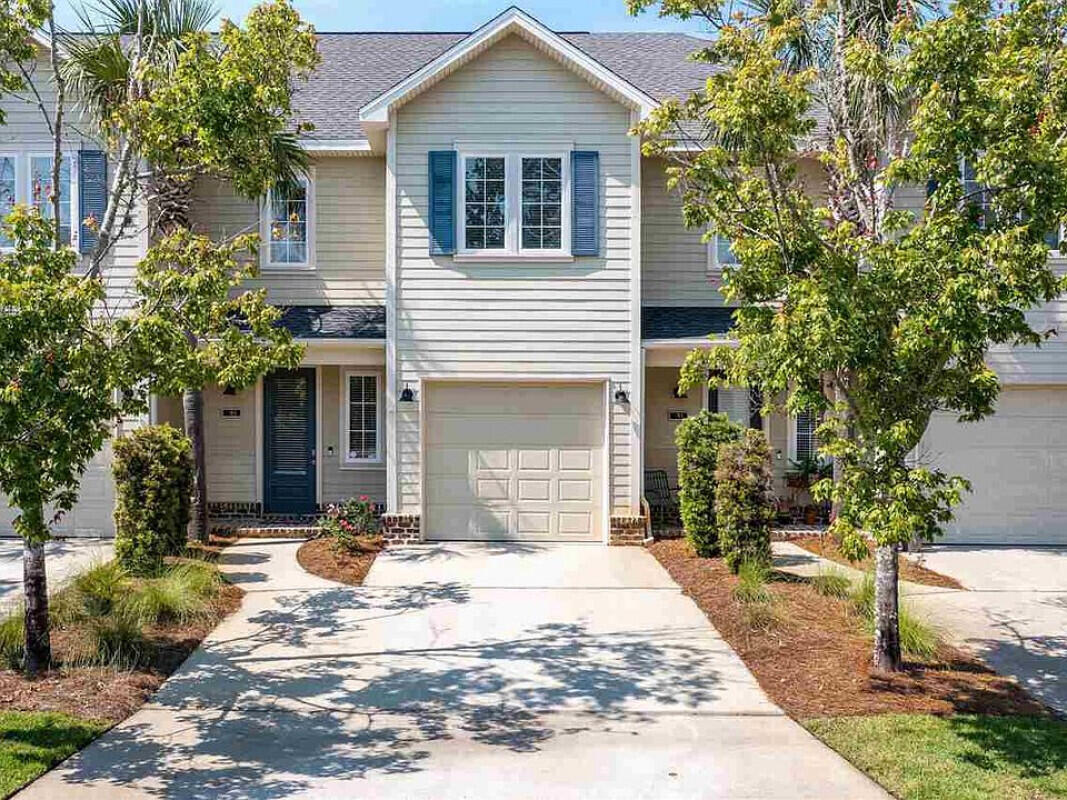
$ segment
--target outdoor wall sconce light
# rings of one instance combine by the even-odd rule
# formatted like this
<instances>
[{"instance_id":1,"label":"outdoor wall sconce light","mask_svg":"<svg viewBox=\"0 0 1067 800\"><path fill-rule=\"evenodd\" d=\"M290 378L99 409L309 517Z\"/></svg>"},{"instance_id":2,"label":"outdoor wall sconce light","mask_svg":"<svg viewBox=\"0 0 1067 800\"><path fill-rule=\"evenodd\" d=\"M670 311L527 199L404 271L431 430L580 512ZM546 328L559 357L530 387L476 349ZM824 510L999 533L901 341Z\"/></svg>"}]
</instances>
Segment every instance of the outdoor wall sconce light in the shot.
<instances>
[{"instance_id":1,"label":"outdoor wall sconce light","mask_svg":"<svg viewBox=\"0 0 1067 800\"><path fill-rule=\"evenodd\" d=\"M629 398L628 394L625 390L620 388L615 391L614 396L614 402L621 404L629 404Z\"/></svg>"},{"instance_id":2,"label":"outdoor wall sconce light","mask_svg":"<svg viewBox=\"0 0 1067 800\"><path fill-rule=\"evenodd\" d=\"M411 403L415 400L414 392L409 386L405 386L402 391L399 398L400 402Z\"/></svg>"}]
</instances>

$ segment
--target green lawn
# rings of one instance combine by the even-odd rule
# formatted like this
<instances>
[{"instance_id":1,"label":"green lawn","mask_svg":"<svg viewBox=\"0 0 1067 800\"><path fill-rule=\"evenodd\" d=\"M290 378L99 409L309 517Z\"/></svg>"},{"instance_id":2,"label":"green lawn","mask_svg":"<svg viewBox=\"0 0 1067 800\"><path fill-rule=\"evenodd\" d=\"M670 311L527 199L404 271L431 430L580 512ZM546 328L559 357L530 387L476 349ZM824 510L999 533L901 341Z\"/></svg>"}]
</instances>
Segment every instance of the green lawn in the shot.
<instances>
[{"instance_id":1,"label":"green lawn","mask_svg":"<svg viewBox=\"0 0 1067 800\"><path fill-rule=\"evenodd\" d=\"M865 717L846 717L808 721L806 725L816 735L902 800L1041 800L1045 798L1067 798L1067 723L1038 717L1000 717L976 715L960 715L944 718L925 715L885 715Z\"/></svg>"},{"instance_id":2,"label":"green lawn","mask_svg":"<svg viewBox=\"0 0 1067 800\"><path fill-rule=\"evenodd\" d=\"M7 797L23 786L87 744L110 726L107 722L89 721L59 713L0 712L0 797Z\"/></svg>"}]
</instances>

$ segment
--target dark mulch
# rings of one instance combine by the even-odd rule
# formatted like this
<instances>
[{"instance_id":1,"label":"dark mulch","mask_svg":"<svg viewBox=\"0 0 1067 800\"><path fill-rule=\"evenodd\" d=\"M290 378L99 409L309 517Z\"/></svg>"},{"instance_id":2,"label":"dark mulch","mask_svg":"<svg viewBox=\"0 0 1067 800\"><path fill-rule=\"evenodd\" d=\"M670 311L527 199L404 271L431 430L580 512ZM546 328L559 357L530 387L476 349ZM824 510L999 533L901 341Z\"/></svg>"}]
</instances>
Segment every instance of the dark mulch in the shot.
<instances>
[{"instance_id":1,"label":"dark mulch","mask_svg":"<svg viewBox=\"0 0 1067 800\"><path fill-rule=\"evenodd\" d=\"M808 551L832 561L861 570L868 571L873 569L873 558L868 558L858 562L851 562L840 551L831 535L814 535L805 537L791 538L790 541ZM954 579L920 565L901 555L898 559L901 580L935 587L965 590L964 586Z\"/></svg>"},{"instance_id":2,"label":"dark mulch","mask_svg":"<svg viewBox=\"0 0 1067 800\"><path fill-rule=\"evenodd\" d=\"M698 559L684 540L658 541L648 548L701 609L748 666L770 698L797 719L887 713L916 713L1045 714L1046 708L1028 696L1018 684L991 671L985 665L953 647L942 647L935 664L909 664L903 673L887 676L874 673L870 665L871 642L847 600L821 596L804 580L784 576L770 585L783 621L768 629L754 629L743 620L742 608L731 593L738 579L729 572L721 559Z\"/></svg>"},{"instance_id":3,"label":"dark mulch","mask_svg":"<svg viewBox=\"0 0 1067 800\"><path fill-rule=\"evenodd\" d=\"M213 614L208 618L189 623L158 626L147 630L143 663L134 670L99 667L58 667L34 680L27 679L21 672L6 669L0 670L0 711L59 711L79 717L117 723L134 713L183 662L218 623L240 606L244 592L236 586L224 583L215 601ZM52 635L53 653L61 663L65 649L77 642L70 631L55 630Z\"/></svg>"},{"instance_id":4,"label":"dark mulch","mask_svg":"<svg viewBox=\"0 0 1067 800\"><path fill-rule=\"evenodd\" d=\"M382 547L381 543L373 539L360 540L361 550L354 552L343 551L337 548L330 537L310 539L300 547L297 553L298 563L309 573L326 579L353 586L360 586Z\"/></svg>"}]
</instances>

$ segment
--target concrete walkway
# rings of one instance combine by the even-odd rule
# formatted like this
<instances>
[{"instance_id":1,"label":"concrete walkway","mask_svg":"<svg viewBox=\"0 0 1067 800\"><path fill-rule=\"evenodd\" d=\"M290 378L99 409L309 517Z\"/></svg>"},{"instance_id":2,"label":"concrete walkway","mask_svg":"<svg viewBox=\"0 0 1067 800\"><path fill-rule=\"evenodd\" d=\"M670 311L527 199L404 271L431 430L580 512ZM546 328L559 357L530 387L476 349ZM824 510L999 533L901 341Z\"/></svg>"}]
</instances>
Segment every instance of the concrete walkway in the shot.
<instances>
[{"instance_id":1,"label":"concrete walkway","mask_svg":"<svg viewBox=\"0 0 1067 800\"><path fill-rule=\"evenodd\" d=\"M1034 696L1067 715L1067 549L939 546L926 549L919 558L926 567L957 580L968 590L962 591L902 582L901 596L947 639L970 650L1001 674L1013 676ZM858 578L857 571L825 561L793 544L782 541L774 544L776 566L795 573L811 575L825 569L834 569Z\"/></svg>"},{"instance_id":2,"label":"concrete walkway","mask_svg":"<svg viewBox=\"0 0 1067 800\"><path fill-rule=\"evenodd\" d=\"M640 549L579 545L446 545L391 549L378 558L363 589L344 588L305 574L295 562L296 542L248 539L225 551L225 570L248 591L242 609L222 625L145 708L20 795L26 798L350 798L886 798L882 791L771 704L738 658L648 553Z\"/></svg>"},{"instance_id":3,"label":"concrete walkway","mask_svg":"<svg viewBox=\"0 0 1067 800\"><path fill-rule=\"evenodd\" d=\"M46 546L46 569L50 588L54 588L74 573L98 561L110 560L114 554L113 539L67 539L51 541ZM18 601L22 596L23 566L23 544L21 539L13 538L0 539L0 606Z\"/></svg>"}]
</instances>

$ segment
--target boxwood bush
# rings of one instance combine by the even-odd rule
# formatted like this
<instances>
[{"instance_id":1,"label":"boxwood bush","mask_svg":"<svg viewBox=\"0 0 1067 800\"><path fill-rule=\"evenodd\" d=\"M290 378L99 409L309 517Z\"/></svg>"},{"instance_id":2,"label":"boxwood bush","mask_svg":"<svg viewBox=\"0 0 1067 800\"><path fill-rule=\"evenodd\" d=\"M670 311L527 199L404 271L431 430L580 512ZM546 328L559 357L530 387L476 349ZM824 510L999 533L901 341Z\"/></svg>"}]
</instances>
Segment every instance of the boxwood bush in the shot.
<instances>
[{"instance_id":1,"label":"boxwood bush","mask_svg":"<svg viewBox=\"0 0 1067 800\"><path fill-rule=\"evenodd\" d=\"M768 568L771 563L771 529L775 514L771 493L772 487L771 456L767 439L761 431L748 429L738 441L724 443L719 450L716 470L715 511L720 547L728 568L736 574L744 563L760 568Z\"/></svg>"},{"instance_id":2,"label":"boxwood bush","mask_svg":"<svg viewBox=\"0 0 1067 800\"><path fill-rule=\"evenodd\" d=\"M186 543L193 486L193 462L190 442L182 432L167 424L141 428L114 441L113 473L116 483L117 500L115 516L116 532L115 552L119 561L126 570L135 575L155 574L162 567L164 556L182 554Z\"/></svg>"},{"instance_id":3,"label":"boxwood bush","mask_svg":"<svg viewBox=\"0 0 1067 800\"><path fill-rule=\"evenodd\" d=\"M718 540L715 524L715 473L718 450L722 444L737 440L743 432L742 427L730 421L726 415L704 411L683 421L676 429L675 440L678 452L678 469L680 514L687 538L699 557L709 557L718 554Z\"/></svg>"}]
</instances>

